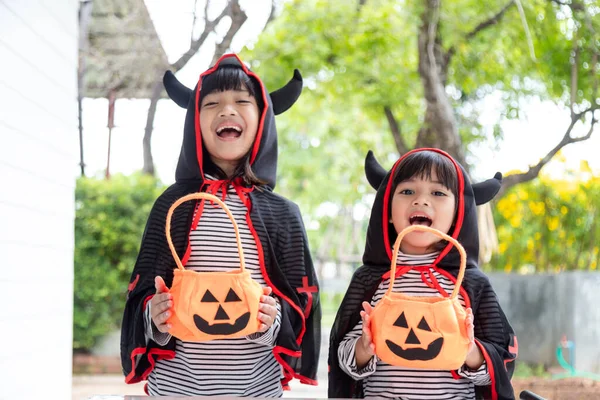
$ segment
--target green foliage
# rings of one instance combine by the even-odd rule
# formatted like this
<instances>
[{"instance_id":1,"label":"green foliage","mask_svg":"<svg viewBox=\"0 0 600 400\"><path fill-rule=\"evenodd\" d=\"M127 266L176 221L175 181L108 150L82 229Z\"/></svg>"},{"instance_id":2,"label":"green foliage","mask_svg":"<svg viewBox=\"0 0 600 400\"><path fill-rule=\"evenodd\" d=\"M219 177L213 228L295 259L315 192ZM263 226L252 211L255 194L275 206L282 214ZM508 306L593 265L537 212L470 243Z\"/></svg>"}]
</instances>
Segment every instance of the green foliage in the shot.
<instances>
[{"instance_id":1,"label":"green foliage","mask_svg":"<svg viewBox=\"0 0 600 400\"><path fill-rule=\"evenodd\" d=\"M243 55L271 89L279 87L289 79L294 68L299 68L305 79L305 90L298 103L278 120L281 144L280 190L308 207L318 206L325 192L328 200L348 206L361 200L365 184L362 167L366 149L373 148L381 159L394 158L397 153L383 108L390 107L399 123L405 143L412 147L424 117L423 87L418 71L418 35L424 3L389 0L369 0L360 8L357 1L292 0L285 2L282 13L269 25L252 49L243 50ZM462 142L468 151L469 144L482 140L485 136L479 121L480 100L498 89L503 95L494 130L494 138L503 138L498 123L503 117L518 118L523 101L533 96L564 103L569 97L573 35L576 30L579 51L578 76L581 94L575 99L579 104L592 97L591 56L600 29L597 2L585 2L587 12L572 16L569 8L548 0L522 1L527 25L523 21L514 2L499 20L473 34L481 23L493 17L509 3L505 0L486 1L462 0L441 2L439 25L440 51L453 53L448 69L447 92L454 104ZM526 32L531 35L535 58L530 53ZM306 189L318 193L321 198L305 194Z\"/></svg>"},{"instance_id":2,"label":"green foliage","mask_svg":"<svg viewBox=\"0 0 600 400\"><path fill-rule=\"evenodd\" d=\"M542 378L548 378L551 376L543 364L529 364L521 362L517 359L515 370L513 374L513 378L535 378L533 377Z\"/></svg>"},{"instance_id":3,"label":"green foliage","mask_svg":"<svg viewBox=\"0 0 600 400\"><path fill-rule=\"evenodd\" d=\"M557 272L567 270L597 270L600 262L600 177L593 177L586 163L582 163L581 171L573 172L566 180L552 180L542 176L539 180L514 187L498 203L494 213L500 245L499 253L492 258L491 267L498 270L522 272Z\"/></svg>"},{"instance_id":4,"label":"green foliage","mask_svg":"<svg viewBox=\"0 0 600 400\"><path fill-rule=\"evenodd\" d=\"M383 108L389 106L400 126L402 136L409 147L413 147L425 113L424 90L418 71L418 36L426 3L391 0L369 0L361 7L358 1L290 0L285 2L281 15L268 25L252 48L244 50L242 56L263 79L270 90L280 87L289 79L295 67L302 72L305 84L303 94L293 108L278 118L280 149L278 191L299 203L308 226L313 251L319 252L334 219L348 218L342 211L371 201L365 194L374 193L364 178L363 163L367 150L372 149L386 168L398 155ZM521 1L526 25L514 1L500 19L481 28L481 24L492 19L508 4L508 0L459 0L441 2L438 27L439 51L452 55L447 72L447 93L453 104L461 140L467 153L470 145L484 139L493 127L493 136L498 142L504 137L499 125L503 118L521 118L521 108L532 96L562 104L569 104L572 66L576 65L579 90L574 98L576 111L589 106L586 102L593 98L592 53L600 44L600 8L597 0L582 0L573 15L570 7L548 0ZM480 123L481 100L493 93L502 95L496 119L486 128ZM323 203L335 205L336 212L322 213ZM531 54L527 32L530 36L535 55Z\"/></svg>"},{"instance_id":5,"label":"green foliage","mask_svg":"<svg viewBox=\"0 0 600 400\"><path fill-rule=\"evenodd\" d=\"M145 175L136 175L127 177L116 175L109 180L81 178L77 181L76 194L75 242L74 313L74 332L73 345L75 350L90 350L100 337L120 326L124 302L131 271L136 259L142 234L152 205L162 190L161 186L155 179Z\"/></svg>"}]
</instances>

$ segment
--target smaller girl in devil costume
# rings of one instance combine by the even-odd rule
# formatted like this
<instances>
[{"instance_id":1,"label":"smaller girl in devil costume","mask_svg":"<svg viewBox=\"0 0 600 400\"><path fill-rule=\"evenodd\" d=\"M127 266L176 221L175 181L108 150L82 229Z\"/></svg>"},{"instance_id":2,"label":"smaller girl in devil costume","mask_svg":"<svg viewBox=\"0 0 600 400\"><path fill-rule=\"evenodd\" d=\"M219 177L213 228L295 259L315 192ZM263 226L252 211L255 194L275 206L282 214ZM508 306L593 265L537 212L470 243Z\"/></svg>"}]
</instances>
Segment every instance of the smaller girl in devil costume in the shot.
<instances>
[{"instance_id":1,"label":"smaller girl in devil costume","mask_svg":"<svg viewBox=\"0 0 600 400\"><path fill-rule=\"evenodd\" d=\"M173 395L267 397L280 397L291 379L296 378L303 383L315 385L320 345L320 307L317 282L299 209L294 203L274 193L277 165L277 137L274 116L289 109L301 93L302 81L298 70L286 87L271 93L267 92L259 78L244 65L235 54L224 55L212 68L202 74L194 91L186 88L169 72L165 73L164 84L168 94L180 107L187 108L182 147L176 171L176 181L156 201L148 219L138 257L132 273L122 326L121 343L122 364L127 384L148 380L146 390L152 396ZM199 191L217 196L227 206L239 229L246 270L264 290L258 311L259 331L246 336L201 342L184 340L171 336L169 318L173 313L172 283L176 264L167 243L165 224L168 211L176 200ZM231 272L240 268L241 261L232 223L223 209L208 201L185 202L175 209L171 221L170 234L174 248L186 269L200 273ZM214 295L206 290L200 302L213 312L205 320L198 316L201 323L233 332L245 323L240 316L226 314L227 302L237 300Z\"/></svg>"},{"instance_id":2,"label":"smaller girl in devil costume","mask_svg":"<svg viewBox=\"0 0 600 400\"><path fill-rule=\"evenodd\" d=\"M510 381L516 356L516 339L487 278L478 268L478 233L475 207L492 199L500 188L501 175L480 184L471 185L462 167L446 153L437 149L419 149L408 153L399 159L389 173L381 168L370 152L365 166L368 180L377 191L368 230L366 247L363 258L364 265L355 272L332 328L329 358L329 398L374 397L412 399L514 399ZM466 272L458 297L467 314L465 325L471 343L464 365L455 371L413 369L389 365L376 356L370 326L372 309L389 289L392 248L399 232L414 224L427 225L456 239L466 249ZM415 296L447 296L454 288L460 265L459 253L451 244L427 232L410 232L401 243L396 263L403 266L394 283L393 291ZM393 325L406 328L406 334L392 339L398 350L409 359L427 360L435 358L434 349L419 340L433 335L426 323L411 327L403 320Z\"/></svg>"}]
</instances>

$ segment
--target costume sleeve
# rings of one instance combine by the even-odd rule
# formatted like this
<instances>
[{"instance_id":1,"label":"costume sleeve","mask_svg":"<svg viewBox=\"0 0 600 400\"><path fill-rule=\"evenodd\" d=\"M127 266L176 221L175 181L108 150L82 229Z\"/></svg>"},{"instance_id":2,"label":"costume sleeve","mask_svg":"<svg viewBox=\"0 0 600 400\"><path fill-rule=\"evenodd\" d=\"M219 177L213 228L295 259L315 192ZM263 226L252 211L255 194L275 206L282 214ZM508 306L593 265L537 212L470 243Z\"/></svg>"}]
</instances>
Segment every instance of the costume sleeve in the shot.
<instances>
[{"instance_id":1,"label":"costume sleeve","mask_svg":"<svg viewBox=\"0 0 600 400\"><path fill-rule=\"evenodd\" d=\"M144 320L146 327L146 344L151 340L162 346L164 346L168 343L172 336L168 333L160 332L154 323L151 318L151 301L147 301L146 310L144 314Z\"/></svg>"},{"instance_id":2,"label":"costume sleeve","mask_svg":"<svg viewBox=\"0 0 600 400\"><path fill-rule=\"evenodd\" d=\"M156 276L161 276L169 288L172 283L175 263L167 244L165 232L165 222L168 209L179 195L176 190L172 190L173 186L163 193L156 201L150 213L142 239L137 259L132 272L127 294L121 327L121 361L126 383L135 383L146 379L158 359L174 358L175 341L172 339L162 346L152 340L147 340L146 307L148 302L155 293L154 280ZM171 234L174 243L180 243L176 246L179 256L183 255L188 232L187 220L191 217L191 202L187 202L176 210L173 216Z\"/></svg>"},{"instance_id":3,"label":"costume sleeve","mask_svg":"<svg viewBox=\"0 0 600 400\"><path fill-rule=\"evenodd\" d=\"M267 331L263 332L259 332L246 336L247 339L253 342L265 345L271 347L275 346L276 340L280 330L281 322L281 306L278 300L276 304L277 310L276 318L274 322Z\"/></svg>"},{"instance_id":4,"label":"costume sleeve","mask_svg":"<svg viewBox=\"0 0 600 400\"><path fill-rule=\"evenodd\" d=\"M503 400L514 399L514 393L511 383L512 376L518 351L517 346L517 340L513 330L500 306L496 294L487 280L481 288L478 296L473 301L474 313L475 341L483 354L490 378L490 382L486 385L476 385L479 394L486 398Z\"/></svg>"},{"instance_id":5,"label":"costume sleeve","mask_svg":"<svg viewBox=\"0 0 600 400\"><path fill-rule=\"evenodd\" d=\"M458 375L470 380L477 386L486 386L491 384L491 379L488 371L486 362L484 361L482 365L476 370L471 369L465 365L457 371Z\"/></svg>"},{"instance_id":6,"label":"costume sleeve","mask_svg":"<svg viewBox=\"0 0 600 400\"><path fill-rule=\"evenodd\" d=\"M328 379L328 398L358 398L363 397L362 381L353 379L340 364L339 356L340 346L346 337L361 321L360 314L362 307L362 302L372 299L381 281L381 276L388 270L388 266L376 267L363 265L355 271L339 308L330 333L328 363L329 368Z\"/></svg>"},{"instance_id":7,"label":"costume sleeve","mask_svg":"<svg viewBox=\"0 0 600 400\"><path fill-rule=\"evenodd\" d=\"M342 370L355 380L361 380L374 373L376 369L377 361L376 355L371 358L371 359L363 368L359 369L356 363L356 358L355 353L356 345L362 334L362 319L354 328L352 331L347 334L341 342L338 348L338 352L339 364Z\"/></svg>"}]
</instances>

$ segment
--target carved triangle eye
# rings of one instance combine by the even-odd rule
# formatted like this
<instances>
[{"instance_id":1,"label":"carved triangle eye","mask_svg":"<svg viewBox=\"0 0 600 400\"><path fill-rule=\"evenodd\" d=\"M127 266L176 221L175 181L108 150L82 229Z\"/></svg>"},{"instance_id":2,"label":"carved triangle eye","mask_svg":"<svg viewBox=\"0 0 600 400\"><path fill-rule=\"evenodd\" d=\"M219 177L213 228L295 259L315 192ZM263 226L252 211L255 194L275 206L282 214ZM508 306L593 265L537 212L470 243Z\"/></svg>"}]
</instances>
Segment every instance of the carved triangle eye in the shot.
<instances>
[{"instance_id":1,"label":"carved triangle eye","mask_svg":"<svg viewBox=\"0 0 600 400\"><path fill-rule=\"evenodd\" d=\"M405 328L408 328L408 324L403 311L394 324L394 326Z\"/></svg>"},{"instance_id":2,"label":"carved triangle eye","mask_svg":"<svg viewBox=\"0 0 600 400\"><path fill-rule=\"evenodd\" d=\"M237 294L230 288L230 289L226 297L225 302L236 302L241 301L241 300Z\"/></svg>"},{"instance_id":3,"label":"carved triangle eye","mask_svg":"<svg viewBox=\"0 0 600 400\"><path fill-rule=\"evenodd\" d=\"M424 317L423 317L417 327L419 329L431 332L431 329L426 321Z\"/></svg>"},{"instance_id":4,"label":"carved triangle eye","mask_svg":"<svg viewBox=\"0 0 600 400\"><path fill-rule=\"evenodd\" d=\"M201 300L201 302L219 302L209 290L207 290Z\"/></svg>"}]
</instances>

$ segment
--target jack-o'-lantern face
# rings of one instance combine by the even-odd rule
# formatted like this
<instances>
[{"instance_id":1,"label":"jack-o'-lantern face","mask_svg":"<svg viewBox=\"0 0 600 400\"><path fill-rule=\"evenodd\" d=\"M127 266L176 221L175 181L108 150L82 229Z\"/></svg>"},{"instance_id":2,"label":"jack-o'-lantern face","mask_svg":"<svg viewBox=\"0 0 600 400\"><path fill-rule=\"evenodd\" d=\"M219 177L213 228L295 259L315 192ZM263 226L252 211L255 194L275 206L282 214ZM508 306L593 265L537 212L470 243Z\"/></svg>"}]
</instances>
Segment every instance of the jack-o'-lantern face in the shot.
<instances>
[{"instance_id":1,"label":"jack-o'-lantern face","mask_svg":"<svg viewBox=\"0 0 600 400\"><path fill-rule=\"evenodd\" d=\"M417 360L424 361L431 360L438 356L442 348L445 339L437 333L433 332L425 316L417 317L419 321L416 326L407 321L404 310L393 325L400 329L399 337L405 337L404 343L399 344L394 342L387 338L385 342L390 351L399 357L408 360Z\"/></svg>"},{"instance_id":2,"label":"jack-o'-lantern face","mask_svg":"<svg viewBox=\"0 0 600 400\"><path fill-rule=\"evenodd\" d=\"M196 309L193 318L194 322L198 330L209 335L231 335L241 331L247 326L251 316L248 306L232 288L229 288L226 295L219 299L208 287L200 300L200 303ZM216 292L216 288L212 289Z\"/></svg>"}]
</instances>

